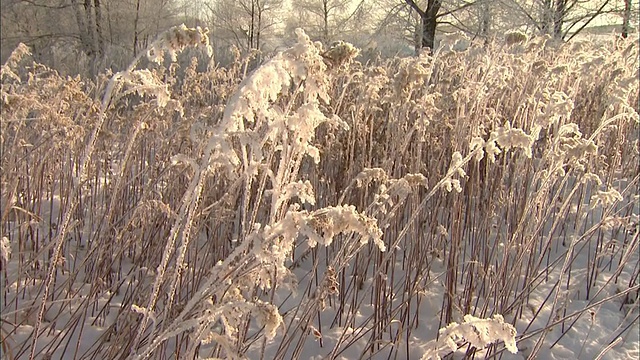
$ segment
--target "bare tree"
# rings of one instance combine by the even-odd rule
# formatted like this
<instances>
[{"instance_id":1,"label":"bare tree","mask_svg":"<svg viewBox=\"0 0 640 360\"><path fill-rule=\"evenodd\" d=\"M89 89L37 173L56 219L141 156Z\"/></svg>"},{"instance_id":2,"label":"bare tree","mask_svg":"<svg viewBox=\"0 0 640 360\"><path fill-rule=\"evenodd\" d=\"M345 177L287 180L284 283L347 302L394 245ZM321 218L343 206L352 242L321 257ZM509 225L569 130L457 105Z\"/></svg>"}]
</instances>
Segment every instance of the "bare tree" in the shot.
<instances>
[{"instance_id":1,"label":"bare tree","mask_svg":"<svg viewBox=\"0 0 640 360\"><path fill-rule=\"evenodd\" d=\"M614 0L592 0L588 1L582 0L508 0L503 2L511 8L515 9L527 18L530 24L534 26L539 33L552 35L555 39L562 40L570 40L594 22L597 18L609 13L614 12Z\"/></svg>"},{"instance_id":2,"label":"bare tree","mask_svg":"<svg viewBox=\"0 0 640 360\"><path fill-rule=\"evenodd\" d=\"M449 28L465 33L471 37L484 39L486 43L491 37L493 33L505 23L504 14L498 1L492 0L460 1L449 1L443 4L443 12L449 19L443 19L439 20L439 24L448 25Z\"/></svg>"},{"instance_id":3,"label":"bare tree","mask_svg":"<svg viewBox=\"0 0 640 360\"><path fill-rule=\"evenodd\" d=\"M126 65L130 60L132 54L145 47L148 40L169 27L177 24L178 9L185 3L175 0L2 0L0 4L2 51L3 61L19 42L23 42L30 46L37 60L48 65L59 66L70 72L84 72L95 73L102 66L118 67Z\"/></svg>"},{"instance_id":4,"label":"bare tree","mask_svg":"<svg viewBox=\"0 0 640 360\"><path fill-rule=\"evenodd\" d=\"M99 0L85 0L81 2L77 0L71 0L71 4L74 10L79 30L79 34L83 50L91 57L96 57L101 56L104 52L104 40L102 30L102 12L101 5Z\"/></svg>"},{"instance_id":5,"label":"bare tree","mask_svg":"<svg viewBox=\"0 0 640 360\"><path fill-rule=\"evenodd\" d=\"M420 47L434 49L436 30L438 24L445 22L456 27L458 21L450 21L442 19L450 17L455 18L457 14L464 10L468 10L485 2L484 0L450 0L446 1L440 0L427 0L425 8L420 7L415 0L405 0L405 3L409 5L411 9L417 13L420 19ZM488 25L490 13L485 19L485 25Z\"/></svg>"},{"instance_id":6,"label":"bare tree","mask_svg":"<svg viewBox=\"0 0 640 360\"><path fill-rule=\"evenodd\" d=\"M278 11L282 6L282 0L220 0L212 4L205 3L212 15L213 28L216 34L227 42L235 45L245 50L256 49L260 49L263 45L265 33L269 33L280 20L278 16Z\"/></svg>"},{"instance_id":7,"label":"bare tree","mask_svg":"<svg viewBox=\"0 0 640 360\"><path fill-rule=\"evenodd\" d=\"M421 8L414 0L404 0L419 16L421 21L421 47L432 49L434 48L435 37L438 17L438 13L442 5L442 0L428 0L425 8Z\"/></svg>"},{"instance_id":8,"label":"bare tree","mask_svg":"<svg viewBox=\"0 0 640 360\"><path fill-rule=\"evenodd\" d=\"M30 46L33 53L37 60L45 62L50 60L50 49L52 44L62 40L74 42L78 39L75 21L73 21L73 13L70 5L67 0L54 1L38 0L1 0L0 5L0 32L2 60L3 62L18 43L22 42Z\"/></svg>"},{"instance_id":9,"label":"bare tree","mask_svg":"<svg viewBox=\"0 0 640 360\"><path fill-rule=\"evenodd\" d=\"M362 32L367 25L363 18L365 13L371 13L365 0L351 1L353 0L301 0L296 1L290 16L286 19L288 29L300 27L304 29L312 38L320 40L325 43L329 43L339 38L343 39L347 37L357 37L357 34Z\"/></svg>"}]
</instances>

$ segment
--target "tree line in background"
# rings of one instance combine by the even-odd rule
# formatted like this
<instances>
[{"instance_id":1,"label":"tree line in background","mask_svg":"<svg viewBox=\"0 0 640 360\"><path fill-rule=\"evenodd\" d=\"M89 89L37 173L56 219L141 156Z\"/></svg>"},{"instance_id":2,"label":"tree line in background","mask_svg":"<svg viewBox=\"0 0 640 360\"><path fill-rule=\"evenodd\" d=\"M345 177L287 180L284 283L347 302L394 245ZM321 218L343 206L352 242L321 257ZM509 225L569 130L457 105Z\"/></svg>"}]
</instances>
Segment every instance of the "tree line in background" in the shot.
<instances>
[{"instance_id":1,"label":"tree line in background","mask_svg":"<svg viewBox=\"0 0 640 360\"><path fill-rule=\"evenodd\" d=\"M548 34L559 40L568 41L588 28L591 32L598 24L606 32L616 31L624 38L637 29L639 0L191 0L1 0L1 20L2 63L19 42L29 45L37 60L67 73L87 72L92 75L107 67L119 70L161 32L177 24L207 27L217 55L234 46L244 53L254 50L270 52L292 42L293 29L301 27L314 39L327 43L339 40L348 41L363 49L368 49L385 56L409 53L423 47L434 49L440 34L461 31L476 40L488 41L511 30L519 30L531 35Z\"/></svg>"}]
</instances>

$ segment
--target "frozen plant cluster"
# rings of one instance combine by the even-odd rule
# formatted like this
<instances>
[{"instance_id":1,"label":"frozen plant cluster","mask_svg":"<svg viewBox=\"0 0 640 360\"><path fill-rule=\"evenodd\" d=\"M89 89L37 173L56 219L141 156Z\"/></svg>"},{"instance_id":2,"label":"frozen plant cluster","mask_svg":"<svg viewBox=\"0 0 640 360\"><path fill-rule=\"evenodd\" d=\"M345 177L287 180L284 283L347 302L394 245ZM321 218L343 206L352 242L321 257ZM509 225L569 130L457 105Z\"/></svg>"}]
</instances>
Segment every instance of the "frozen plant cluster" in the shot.
<instances>
[{"instance_id":1,"label":"frozen plant cluster","mask_svg":"<svg viewBox=\"0 0 640 360\"><path fill-rule=\"evenodd\" d=\"M453 33L436 52L360 63L357 48L341 41L325 47L298 29L294 45L255 64L255 54L234 53L237 59L226 68L178 53L191 45L210 53L207 30L177 26L162 34L123 71L101 74L97 80L64 76L31 60L27 47L21 45L1 69L1 209L0 273L2 284L2 344L18 358L229 358L233 359L378 358L498 357L506 350L527 357L624 358L639 352L640 346L628 340L637 334L639 276L638 197L638 114L637 43L618 39L602 43L551 44L549 38L510 34L502 41L475 44L466 36ZM145 55L152 61L147 68L138 68Z\"/></svg>"},{"instance_id":2,"label":"frozen plant cluster","mask_svg":"<svg viewBox=\"0 0 640 360\"><path fill-rule=\"evenodd\" d=\"M431 341L426 345L427 350L420 360L442 360L441 353L456 352L459 346L459 341L467 342L472 346L478 349L482 349L494 342L499 341L503 341L507 350L514 354L518 352L515 339L516 335L516 329L510 324L504 322L504 318L500 315L496 314L490 319L482 319L469 315L464 315L464 321L460 324L454 322L439 331L440 338L436 341Z\"/></svg>"},{"instance_id":3,"label":"frozen plant cluster","mask_svg":"<svg viewBox=\"0 0 640 360\"><path fill-rule=\"evenodd\" d=\"M310 156L316 163L320 161L318 149L311 144L317 127L327 121L342 122L336 118L327 118L319 108L320 102L329 103L327 67L320 54L321 46L310 41L304 32L298 30L298 45L277 55L259 68L240 84L239 90L231 98L226 108L222 122L208 141L201 161L191 160L184 156L178 156L193 167L199 179L188 192L183 203L187 206L202 194L202 180L220 170L228 171L239 166L243 174L237 179L244 183L248 192L254 181L261 181L262 192L270 197L269 223L255 223L232 253L215 267L197 295L191 298L181 312L165 330L159 332L154 341L139 351L135 358L145 358L171 336L196 329L199 334L211 333L208 329L221 319L226 329L224 333L229 343L238 335L239 320L251 315L264 325L267 339L271 339L282 321L279 316L263 309L275 309L272 305L247 299L255 286L263 290L273 289L295 277L286 265L296 241L300 236L308 238L309 247L315 247L318 243L329 246L337 234L351 232L358 234L363 245L371 238L383 252L385 247L375 220L359 214L353 206L328 207L309 212L295 210L298 205L288 205L296 198L306 204L316 204L311 183L297 180L299 167L305 156ZM275 154L282 158L275 170L265 170L264 162ZM344 63L356 54L343 44L331 49L344 48L338 60ZM157 291L142 312L144 319L152 319L149 309L156 307ZM164 274L173 245L170 241L158 272ZM210 310L199 310L212 295L223 300L220 305L209 303ZM222 284L237 284L232 300ZM188 214L178 216L184 221L175 224L188 227L191 221ZM195 322L186 320L195 312L200 314ZM158 277L154 287L159 290L162 277ZM180 249L184 249L187 239L182 237ZM266 178L271 185L269 189L264 186ZM180 230L175 226L171 233L177 234ZM145 326L141 326L137 336L142 334ZM179 259L184 259L184 253L178 253ZM300 96L302 104L295 103Z\"/></svg>"}]
</instances>

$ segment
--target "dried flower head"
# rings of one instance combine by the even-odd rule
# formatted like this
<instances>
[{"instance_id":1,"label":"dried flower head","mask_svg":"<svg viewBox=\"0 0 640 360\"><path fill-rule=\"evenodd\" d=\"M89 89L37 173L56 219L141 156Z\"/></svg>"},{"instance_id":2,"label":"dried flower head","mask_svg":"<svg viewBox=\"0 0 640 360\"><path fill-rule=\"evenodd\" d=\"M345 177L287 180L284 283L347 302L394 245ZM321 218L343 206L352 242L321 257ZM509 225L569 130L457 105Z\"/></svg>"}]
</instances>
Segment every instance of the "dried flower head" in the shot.
<instances>
[{"instance_id":1,"label":"dried flower head","mask_svg":"<svg viewBox=\"0 0 640 360\"><path fill-rule=\"evenodd\" d=\"M0 260L6 261L5 262L5 263L9 261L11 254L11 246L10 242L8 238L3 236L0 241Z\"/></svg>"},{"instance_id":2,"label":"dried flower head","mask_svg":"<svg viewBox=\"0 0 640 360\"><path fill-rule=\"evenodd\" d=\"M352 62L355 57L359 54L359 50L352 45L352 44L341 41L336 41L338 42L334 42L328 50L322 54L332 67L340 67L348 64Z\"/></svg>"},{"instance_id":3,"label":"dried flower head","mask_svg":"<svg viewBox=\"0 0 640 360\"><path fill-rule=\"evenodd\" d=\"M617 190L613 188L609 188L607 191L599 190L598 189L597 193L592 196L591 201L591 209L595 208L599 205L606 207L616 203L623 200L622 196Z\"/></svg>"},{"instance_id":4,"label":"dried flower head","mask_svg":"<svg viewBox=\"0 0 640 360\"><path fill-rule=\"evenodd\" d=\"M212 49L209 43L208 28L203 29L199 27L193 28L189 28L182 24L181 25L173 27L161 34L158 38L149 48L147 53L148 59L160 64L164 59L164 55L165 51L170 54L172 61L176 61L177 53L188 47L198 47L202 46L206 48L207 55L212 56Z\"/></svg>"},{"instance_id":5,"label":"dried flower head","mask_svg":"<svg viewBox=\"0 0 640 360\"><path fill-rule=\"evenodd\" d=\"M20 82L20 77L13 72L12 68L16 68L19 63L23 57L31 55L30 49L24 43L19 43L17 47L13 51L7 59L5 63L0 68L0 81L6 77L12 78L18 82Z\"/></svg>"},{"instance_id":6,"label":"dried flower head","mask_svg":"<svg viewBox=\"0 0 640 360\"><path fill-rule=\"evenodd\" d=\"M255 302L255 306L252 312L259 324L265 327L265 337L269 340L273 339L277 333L277 329L284 324L283 319L279 312L277 307L272 304L258 300Z\"/></svg>"},{"instance_id":7,"label":"dried flower head","mask_svg":"<svg viewBox=\"0 0 640 360\"><path fill-rule=\"evenodd\" d=\"M505 35L505 42L507 46L511 46L511 45L524 43L528 40L528 36L524 33L518 31L515 31L511 32L507 32Z\"/></svg>"},{"instance_id":8,"label":"dried flower head","mask_svg":"<svg viewBox=\"0 0 640 360\"><path fill-rule=\"evenodd\" d=\"M471 346L481 349L496 341L503 341L508 351L515 354L518 350L515 338L517 334L515 327L508 323L505 323L502 315L496 314L492 318L484 319L475 317L471 315L465 315L462 324L454 322L439 330L440 336L438 340L431 341L427 346L428 350L422 355L421 360L437 359L441 359L441 354L456 351L459 347L458 343L464 341L468 342Z\"/></svg>"}]
</instances>

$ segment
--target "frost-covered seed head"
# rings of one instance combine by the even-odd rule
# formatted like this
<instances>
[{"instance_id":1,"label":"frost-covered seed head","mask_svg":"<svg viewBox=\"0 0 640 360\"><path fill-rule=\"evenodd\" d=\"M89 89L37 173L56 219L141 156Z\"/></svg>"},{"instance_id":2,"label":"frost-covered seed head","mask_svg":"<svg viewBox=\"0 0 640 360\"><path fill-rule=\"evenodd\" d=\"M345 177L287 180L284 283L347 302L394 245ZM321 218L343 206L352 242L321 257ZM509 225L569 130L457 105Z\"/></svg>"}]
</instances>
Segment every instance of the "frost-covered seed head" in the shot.
<instances>
[{"instance_id":1,"label":"frost-covered seed head","mask_svg":"<svg viewBox=\"0 0 640 360\"><path fill-rule=\"evenodd\" d=\"M528 36L524 33L517 31L513 31L515 32L507 32L505 35L505 42L508 46L521 43L525 43L528 39Z\"/></svg>"}]
</instances>

